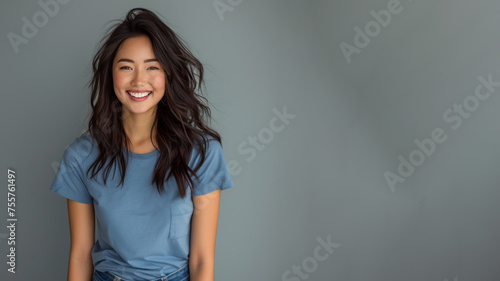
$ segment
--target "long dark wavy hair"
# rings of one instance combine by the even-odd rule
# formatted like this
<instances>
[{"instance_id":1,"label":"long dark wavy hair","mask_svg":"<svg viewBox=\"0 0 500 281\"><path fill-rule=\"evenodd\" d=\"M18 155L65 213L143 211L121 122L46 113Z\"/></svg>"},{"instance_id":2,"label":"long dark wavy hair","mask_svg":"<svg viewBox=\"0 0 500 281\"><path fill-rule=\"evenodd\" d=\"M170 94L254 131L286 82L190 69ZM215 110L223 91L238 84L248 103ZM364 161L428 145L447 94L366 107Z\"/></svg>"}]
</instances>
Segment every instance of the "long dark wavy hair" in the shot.
<instances>
[{"instance_id":1,"label":"long dark wavy hair","mask_svg":"<svg viewBox=\"0 0 500 281\"><path fill-rule=\"evenodd\" d=\"M176 181L182 198L186 195L186 181L193 192L193 175L198 181L197 171L205 160L206 144L210 135L222 145L220 135L206 124L206 119L209 123L211 119L210 108L203 102L208 100L201 95L203 80L203 64L186 48L187 44L152 11L142 8L134 8L128 12L124 19L111 26L102 40L92 63L93 75L89 82L92 111L87 130L82 136L89 132L99 149L99 155L87 171L87 176L91 170L94 179L107 162L103 175L104 185L114 163L119 163L121 178L119 185L123 185L127 164L130 141L125 132L123 125L121 104L114 92L112 73L112 64L118 49L122 42L129 38L145 35L149 37L156 57L165 71L165 94L157 106L150 137L153 142L153 130L156 129L156 141L159 147L154 146L159 152L159 157L156 163L152 182L156 187L160 195L164 192L164 183L173 175ZM201 153L201 162L193 169L187 165L192 151L195 144ZM170 167L170 173L165 180L166 174ZM127 150L123 149L125 143Z\"/></svg>"}]
</instances>

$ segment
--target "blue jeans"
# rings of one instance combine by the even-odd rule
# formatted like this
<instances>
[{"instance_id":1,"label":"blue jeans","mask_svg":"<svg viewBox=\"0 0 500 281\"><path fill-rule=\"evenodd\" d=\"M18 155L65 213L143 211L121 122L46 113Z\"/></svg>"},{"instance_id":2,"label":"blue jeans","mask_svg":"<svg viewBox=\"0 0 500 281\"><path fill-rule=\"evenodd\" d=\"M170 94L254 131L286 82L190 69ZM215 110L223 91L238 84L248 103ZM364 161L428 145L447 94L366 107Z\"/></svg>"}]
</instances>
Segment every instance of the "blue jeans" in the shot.
<instances>
[{"instance_id":1,"label":"blue jeans","mask_svg":"<svg viewBox=\"0 0 500 281\"><path fill-rule=\"evenodd\" d=\"M186 265L173 272L172 272L165 276L155 279L149 281L188 281L190 280L188 263ZM103 272L95 270L94 271L93 277L92 281L132 281L123 279L116 275L110 272Z\"/></svg>"}]
</instances>

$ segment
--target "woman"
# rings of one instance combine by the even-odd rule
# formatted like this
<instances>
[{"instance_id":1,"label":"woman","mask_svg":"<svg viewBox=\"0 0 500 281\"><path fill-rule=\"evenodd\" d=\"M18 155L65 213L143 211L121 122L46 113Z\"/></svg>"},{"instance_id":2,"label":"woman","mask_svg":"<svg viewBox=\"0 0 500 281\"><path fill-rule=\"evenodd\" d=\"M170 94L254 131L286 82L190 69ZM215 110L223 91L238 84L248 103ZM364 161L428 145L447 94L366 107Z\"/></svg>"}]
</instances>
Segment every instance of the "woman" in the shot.
<instances>
[{"instance_id":1,"label":"woman","mask_svg":"<svg viewBox=\"0 0 500 281\"><path fill-rule=\"evenodd\" d=\"M152 12L146 9L138 8L130 10L125 19L114 26L107 34L93 60L93 76L90 82L92 112L88 130L66 149L51 190L67 198L71 243L68 273L68 281L153 280L183 281L188 280L213 280L216 233L221 190L235 187L222 153L220 135L204 123L204 116L210 118L210 108L201 102L206 99L194 91L201 88L203 77L203 66L185 46L177 35ZM93 236L97 225L97 239ZM119 176L114 176L118 166Z\"/></svg>"}]
</instances>

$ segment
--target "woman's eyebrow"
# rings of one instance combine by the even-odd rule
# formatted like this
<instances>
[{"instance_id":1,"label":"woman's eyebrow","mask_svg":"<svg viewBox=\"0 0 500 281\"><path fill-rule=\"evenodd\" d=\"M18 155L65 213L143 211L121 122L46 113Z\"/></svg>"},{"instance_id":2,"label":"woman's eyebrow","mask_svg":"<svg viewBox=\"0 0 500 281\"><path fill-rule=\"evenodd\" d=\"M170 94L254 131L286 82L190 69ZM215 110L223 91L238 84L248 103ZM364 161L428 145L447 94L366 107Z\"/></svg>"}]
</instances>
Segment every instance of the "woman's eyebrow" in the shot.
<instances>
[{"instance_id":1,"label":"woman's eyebrow","mask_svg":"<svg viewBox=\"0 0 500 281\"><path fill-rule=\"evenodd\" d=\"M134 61L130 59L124 58L120 59L116 62L123 62L121 61L128 62L134 63ZM145 63L149 62L153 62L154 61L158 62L159 61L155 58L151 58L153 59L148 59L144 60Z\"/></svg>"}]
</instances>

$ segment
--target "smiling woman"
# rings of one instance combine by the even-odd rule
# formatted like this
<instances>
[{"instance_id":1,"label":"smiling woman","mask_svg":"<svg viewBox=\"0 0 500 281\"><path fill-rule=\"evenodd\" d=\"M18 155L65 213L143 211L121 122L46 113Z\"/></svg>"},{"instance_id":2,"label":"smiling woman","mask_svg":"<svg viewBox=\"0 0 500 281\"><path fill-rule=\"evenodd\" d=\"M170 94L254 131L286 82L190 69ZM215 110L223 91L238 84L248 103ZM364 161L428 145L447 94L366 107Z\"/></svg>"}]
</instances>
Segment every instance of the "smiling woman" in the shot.
<instances>
[{"instance_id":1,"label":"smiling woman","mask_svg":"<svg viewBox=\"0 0 500 281\"><path fill-rule=\"evenodd\" d=\"M114 90L123 107L124 120L132 120L126 117L138 114L147 114L152 117L156 108L156 104L163 98L165 90L165 73L163 68L156 58L149 37L142 35L143 36L133 37L125 40L119 48L113 63L113 72Z\"/></svg>"},{"instance_id":2,"label":"smiling woman","mask_svg":"<svg viewBox=\"0 0 500 281\"><path fill-rule=\"evenodd\" d=\"M203 77L203 66L191 53L176 34L148 9L137 8L131 10L124 20L115 25L104 39L93 61L93 76L90 82L92 114L87 131L70 145L65 152L51 190L67 198L71 240L68 281L89 280L99 281L114 280L167 280L171 281L200 280L214 280L215 245L221 190L235 187L223 154L220 135L206 124L210 119L210 108L202 102L207 100L200 94ZM117 166L121 177L114 177ZM96 226L97 240L93 235Z\"/></svg>"},{"instance_id":3,"label":"smiling woman","mask_svg":"<svg viewBox=\"0 0 500 281\"><path fill-rule=\"evenodd\" d=\"M152 126L152 122L156 113L157 105L163 98L165 91L165 72L155 55L149 36L141 35L139 36L126 39L120 46L113 62L113 84L115 93L122 106L122 119L124 128L127 135L136 137L131 144L131 150L140 153L148 153L155 150L154 142L155 134L152 142L145 141L148 132L134 132L134 128L148 128ZM139 124L148 124L147 127Z\"/></svg>"}]
</instances>

